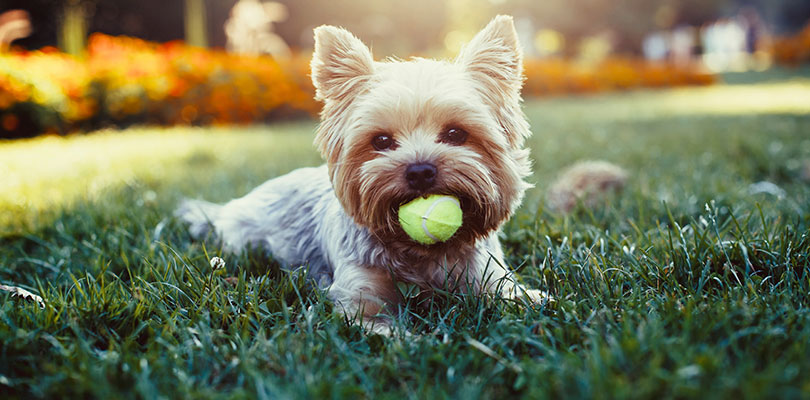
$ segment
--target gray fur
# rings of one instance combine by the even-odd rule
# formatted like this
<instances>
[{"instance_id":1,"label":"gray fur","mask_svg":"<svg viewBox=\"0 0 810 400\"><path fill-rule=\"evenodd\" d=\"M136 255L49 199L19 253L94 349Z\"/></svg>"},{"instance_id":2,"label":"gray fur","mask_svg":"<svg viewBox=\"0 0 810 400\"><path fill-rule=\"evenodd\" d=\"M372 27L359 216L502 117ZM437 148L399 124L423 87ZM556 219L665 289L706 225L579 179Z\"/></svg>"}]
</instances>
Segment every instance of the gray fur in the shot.
<instances>
[{"instance_id":1,"label":"gray fur","mask_svg":"<svg viewBox=\"0 0 810 400\"><path fill-rule=\"evenodd\" d=\"M442 287L450 276L457 282L472 281L479 290L486 280L503 287L498 291L507 290L510 297L525 291L513 282L502 258L502 251L495 233L467 247L460 248L437 259L408 259L403 255L390 250L366 229L355 224L342 208L330 184L326 166L298 169L286 175L267 181L243 197L218 205L198 200L185 200L174 214L190 225L190 233L197 238L203 238L211 226L228 251L237 252L251 245L268 249L276 259L288 268L307 267L309 275L321 286L330 290L330 297L342 304L350 311L356 311L356 305L350 298L356 295L350 288L364 283L362 268L379 268L391 273L399 280L407 281L425 287ZM499 280L508 279L506 286Z\"/></svg>"},{"instance_id":2,"label":"gray fur","mask_svg":"<svg viewBox=\"0 0 810 400\"><path fill-rule=\"evenodd\" d=\"M497 234L499 226L516 210L528 185L523 179L530 173L528 154L522 142L531 133L520 109L521 55L511 17L498 16L478 34L455 63L418 59L406 62L374 62L367 47L347 31L333 27L317 27L311 75L319 97L325 103L316 142L328 164L317 168L303 168L266 182L244 196L219 205L197 200L184 201L174 215L189 223L191 235L201 239L212 229L228 251L237 252L251 245L266 248L288 268L307 267L311 277L328 291L329 296L348 315L362 313L364 323L376 332L390 333L390 326L382 315L401 299L395 282L411 282L425 289L438 288L469 289L508 298L523 296L534 302L547 300L544 292L524 289L506 267ZM474 202L466 230L444 244L424 247L395 232L389 209L404 197L414 198L424 193L410 193L401 171L413 162L432 162L439 170L436 186L437 193L460 193ZM450 124L470 125L479 143L466 146L447 144L436 137ZM381 131L394 135L400 146L386 150L372 148L368 134Z\"/></svg>"},{"instance_id":3,"label":"gray fur","mask_svg":"<svg viewBox=\"0 0 810 400\"><path fill-rule=\"evenodd\" d=\"M466 265L486 264L492 256L503 266L501 246L494 234L462 252L454 252L439 260L405 260L401 254L393 254L364 228L357 225L343 210L330 184L326 165L313 168L302 168L263 183L245 196L220 205L198 200L185 200L174 214L190 225L190 233L197 239L205 238L211 227L228 251L237 252L250 246L258 246L269 250L277 260L290 269L306 266L311 277L321 285L331 285L336 266L347 264L354 265L388 267L396 270L395 274L414 283L430 286L443 284L445 270L435 268L437 263L446 263L448 267ZM419 272L436 270L436 276L421 276Z\"/></svg>"}]
</instances>

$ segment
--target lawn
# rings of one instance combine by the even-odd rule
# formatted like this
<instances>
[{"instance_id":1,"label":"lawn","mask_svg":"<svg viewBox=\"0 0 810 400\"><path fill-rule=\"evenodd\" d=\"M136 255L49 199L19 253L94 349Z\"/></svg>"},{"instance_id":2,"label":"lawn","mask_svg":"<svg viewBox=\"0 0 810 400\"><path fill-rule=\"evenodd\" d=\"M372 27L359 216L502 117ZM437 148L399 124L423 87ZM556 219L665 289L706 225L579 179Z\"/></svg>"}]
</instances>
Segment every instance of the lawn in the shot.
<instances>
[{"instance_id":1,"label":"lawn","mask_svg":"<svg viewBox=\"0 0 810 400\"><path fill-rule=\"evenodd\" d=\"M364 334L333 311L331 304L298 273L281 272L271 256L256 250L235 255L222 252L215 241L194 242L170 213L183 195L221 201L243 194L262 181L302 166L317 165L321 160L311 145L314 121L248 128L135 128L59 138L50 137L0 144L0 284L20 286L44 297L45 306L0 292L0 392L13 398L50 397L153 398L159 397L358 398L685 398L809 398L810 392L810 170L810 79L783 75L778 79L743 79L733 85L527 101L526 110L533 127L534 188L502 233L507 259L528 285L549 290L559 301L540 308L464 294L443 294L430 303L421 302L409 287L400 288L409 298L396 327L414 335L387 337ZM545 191L562 168L582 159L604 159L628 169L628 187L599 206L562 215L545 208ZM207 261L216 254L226 260L226 270L213 271ZM752 185L766 180L779 188L757 193Z\"/></svg>"}]
</instances>

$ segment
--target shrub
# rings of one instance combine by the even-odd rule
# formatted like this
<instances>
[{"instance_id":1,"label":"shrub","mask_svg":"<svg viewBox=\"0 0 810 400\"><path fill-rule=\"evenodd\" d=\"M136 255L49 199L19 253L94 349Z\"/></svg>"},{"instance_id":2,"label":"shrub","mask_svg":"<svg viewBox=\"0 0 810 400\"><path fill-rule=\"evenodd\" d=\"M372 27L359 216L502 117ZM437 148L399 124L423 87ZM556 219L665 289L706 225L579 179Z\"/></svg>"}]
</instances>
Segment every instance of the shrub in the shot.
<instances>
[{"instance_id":1,"label":"shrub","mask_svg":"<svg viewBox=\"0 0 810 400\"><path fill-rule=\"evenodd\" d=\"M96 105L88 93L90 76L85 65L71 57L52 48L46 48L40 51L8 54L0 54L0 123L6 137L21 136L32 130L39 133L60 132L65 131L66 123L88 119L95 113Z\"/></svg>"},{"instance_id":2,"label":"shrub","mask_svg":"<svg viewBox=\"0 0 810 400\"><path fill-rule=\"evenodd\" d=\"M267 56L245 56L187 46L179 42L156 44L133 38L94 34L90 38L85 59L81 60L48 48L38 51L0 54L0 137L18 137L52 133L64 133L77 128L89 129L109 125L156 124L160 125L250 123L317 113L321 106L312 99L314 91L307 79L300 78L302 68L308 68L308 59L298 56L281 62Z\"/></svg>"},{"instance_id":3,"label":"shrub","mask_svg":"<svg viewBox=\"0 0 810 400\"><path fill-rule=\"evenodd\" d=\"M300 69L294 64L303 62L300 57L280 62L266 56L246 56L192 47L176 42L160 45L131 38L118 38L96 34L91 37L88 49L88 67L100 87L104 96L102 118L118 123L134 120L160 124L207 124L250 123L305 113L316 113L320 107L313 99L313 90L309 83L292 77Z\"/></svg>"},{"instance_id":4,"label":"shrub","mask_svg":"<svg viewBox=\"0 0 810 400\"><path fill-rule=\"evenodd\" d=\"M779 37L774 40L772 46L772 51L774 59L777 63L790 66L797 66L801 64L810 62L810 23L808 23L804 29L794 35Z\"/></svg>"},{"instance_id":5,"label":"shrub","mask_svg":"<svg viewBox=\"0 0 810 400\"><path fill-rule=\"evenodd\" d=\"M524 67L526 78L524 93L531 96L574 93L589 93L652 87L666 87L692 85L707 85L715 82L714 76L695 66L687 67L680 67L672 64L618 57L611 57L595 65L585 65L563 59L526 60Z\"/></svg>"},{"instance_id":6,"label":"shrub","mask_svg":"<svg viewBox=\"0 0 810 400\"><path fill-rule=\"evenodd\" d=\"M297 54L286 60L277 60L267 56L247 56L193 47L177 42L158 44L134 38L93 34L89 40L85 59L78 59L49 48L31 52L19 51L0 55L0 137L18 137L52 133L62 134L77 129L92 129L110 125L123 126L134 124L189 125L258 123L299 116L314 116L320 109L320 104L313 100L314 91L309 78L309 54ZM713 83L713 77L694 68L685 68L615 57L594 66L585 66L563 59L526 60L525 68L527 78L525 93L530 96L596 92L626 89Z\"/></svg>"}]
</instances>

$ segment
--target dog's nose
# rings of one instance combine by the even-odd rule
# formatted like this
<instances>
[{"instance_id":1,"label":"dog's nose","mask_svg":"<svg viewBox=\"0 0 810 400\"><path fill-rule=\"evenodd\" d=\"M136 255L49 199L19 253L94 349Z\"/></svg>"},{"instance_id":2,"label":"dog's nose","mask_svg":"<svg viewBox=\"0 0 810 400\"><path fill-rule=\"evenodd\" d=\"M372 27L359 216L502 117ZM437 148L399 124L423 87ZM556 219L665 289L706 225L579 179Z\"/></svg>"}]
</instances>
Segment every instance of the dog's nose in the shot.
<instances>
[{"instance_id":1,"label":"dog's nose","mask_svg":"<svg viewBox=\"0 0 810 400\"><path fill-rule=\"evenodd\" d=\"M434 185L437 173L437 169L433 164L427 163L418 163L414 164L411 164L407 167L405 175L406 180L411 188L415 190L424 191L428 189Z\"/></svg>"}]
</instances>

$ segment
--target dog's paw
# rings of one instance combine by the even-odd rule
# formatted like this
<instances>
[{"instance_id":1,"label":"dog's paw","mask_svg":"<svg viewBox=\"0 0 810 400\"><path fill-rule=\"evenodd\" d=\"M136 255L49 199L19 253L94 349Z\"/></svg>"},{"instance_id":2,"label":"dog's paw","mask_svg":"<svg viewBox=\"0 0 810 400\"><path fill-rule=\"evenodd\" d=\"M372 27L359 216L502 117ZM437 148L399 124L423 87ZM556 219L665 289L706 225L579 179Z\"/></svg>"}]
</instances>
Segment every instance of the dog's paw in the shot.
<instances>
[{"instance_id":1,"label":"dog's paw","mask_svg":"<svg viewBox=\"0 0 810 400\"><path fill-rule=\"evenodd\" d=\"M386 337L394 337L396 333L391 322L388 318L384 317L371 317L365 319L362 323L362 327L367 334L375 334Z\"/></svg>"},{"instance_id":2,"label":"dog's paw","mask_svg":"<svg viewBox=\"0 0 810 400\"><path fill-rule=\"evenodd\" d=\"M513 300L524 300L532 306L537 305L545 305L555 301L554 297L549 295L547 292L535 289L526 289L520 286L518 286L509 291L504 297Z\"/></svg>"}]
</instances>

